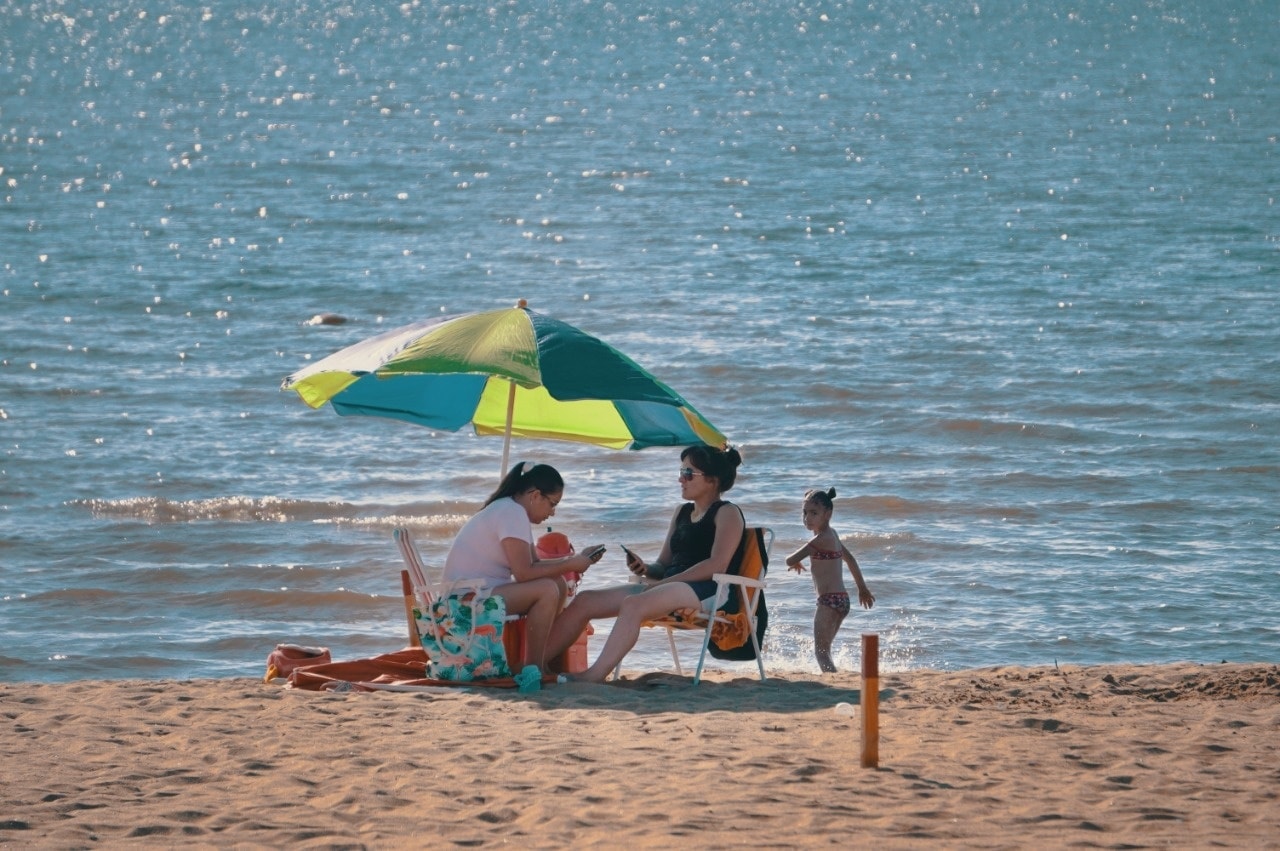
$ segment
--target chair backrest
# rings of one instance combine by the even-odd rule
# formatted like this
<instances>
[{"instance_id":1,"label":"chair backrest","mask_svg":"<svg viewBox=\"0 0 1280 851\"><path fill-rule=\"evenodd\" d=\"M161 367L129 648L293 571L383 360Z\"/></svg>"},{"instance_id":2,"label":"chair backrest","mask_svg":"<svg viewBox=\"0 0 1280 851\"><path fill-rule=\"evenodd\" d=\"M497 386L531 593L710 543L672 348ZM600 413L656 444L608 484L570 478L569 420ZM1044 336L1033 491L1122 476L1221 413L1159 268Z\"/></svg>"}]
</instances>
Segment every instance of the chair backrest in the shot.
<instances>
[{"instance_id":1,"label":"chair backrest","mask_svg":"<svg viewBox=\"0 0 1280 851\"><path fill-rule=\"evenodd\" d=\"M416 587L423 587L427 585L424 566L418 553L409 529L404 527L396 527L393 533L395 539L403 560L410 573L411 580Z\"/></svg>"},{"instance_id":2,"label":"chair backrest","mask_svg":"<svg viewBox=\"0 0 1280 851\"><path fill-rule=\"evenodd\" d=\"M424 568L409 530L403 527L397 527L392 532L405 567L401 572L404 603L408 625L409 646L421 646L421 638L417 627L414 609L421 605L425 607L427 601L418 601L418 589L426 586Z\"/></svg>"},{"instance_id":3,"label":"chair backrest","mask_svg":"<svg viewBox=\"0 0 1280 851\"><path fill-rule=\"evenodd\" d=\"M763 588L740 588L741 593L730 593L726 603L717 611L738 621L740 629L748 633L745 637L737 630L725 631L718 637L713 637L707 649L714 657L724 660L742 661L756 659L755 647L762 646L768 625L768 612ZM765 527L747 527L726 572L749 579L765 581L773 535L772 530ZM744 620L748 615L742 610L745 596L746 612L753 612L755 619L755 642L750 641L750 630Z\"/></svg>"},{"instance_id":4,"label":"chair backrest","mask_svg":"<svg viewBox=\"0 0 1280 851\"><path fill-rule=\"evenodd\" d=\"M412 537L410 530L404 527L397 527L393 533L403 560L409 574L414 593L419 602L425 606L438 596L478 591L486 587L486 582L481 579L455 580L451 582L429 583L426 577L425 568Z\"/></svg>"},{"instance_id":5,"label":"chair backrest","mask_svg":"<svg viewBox=\"0 0 1280 851\"><path fill-rule=\"evenodd\" d=\"M767 572L769 561L769 552L772 545L773 531L766 527L746 527L739 545L729 563L727 573L751 579L763 580Z\"/></svg>"}]
</instances>

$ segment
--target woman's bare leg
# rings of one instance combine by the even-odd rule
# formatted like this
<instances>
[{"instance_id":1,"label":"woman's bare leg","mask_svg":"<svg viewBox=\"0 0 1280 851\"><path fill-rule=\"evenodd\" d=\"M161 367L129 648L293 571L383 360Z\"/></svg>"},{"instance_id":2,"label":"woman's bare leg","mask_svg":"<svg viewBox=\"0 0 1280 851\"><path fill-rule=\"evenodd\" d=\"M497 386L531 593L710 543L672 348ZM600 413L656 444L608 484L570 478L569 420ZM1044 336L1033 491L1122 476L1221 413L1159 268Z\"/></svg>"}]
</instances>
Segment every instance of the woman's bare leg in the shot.
<instances>
[{"instance_id":1,"label":"woman's bare leg","mask_svg":"<svg viewBox=\"0 0 1280 851\"><path fill-rule=\"evenodd\" d=\"M557 659L578 639L591 620L616 616L624 598L644 589L639 584L579 592L573 600L557 617L551 629L547 644L547 659Z\"/></svg>"},{"instance_id":2,"label":"woman's bare leg","mask_svg":"<svg viewBox=\"0 0 1280 851\"><path fill-rule=\"evenodd\" d=\"M616 667L635 644L644 620L662 616L678 609L699 607L700 603L690 585L680 582L650 588L642 593L629 595L623 599L617 613L617 619L603 648L592 665L574 679L591 682L603 682Z\"/></svg>"},{"instance_id":3,"label":"woman's bare leg","mask_svg":"<svg viewBox=\"0 0 1280 851\"><path fill-rule=\"evenodd\" d=\"M503 597L509 614L526 614L525 635L525 658L519 662L521 670L525 665L535 665L541 670L545 670L548 638L561 604L561 587L555 579L544 578L522 582L512 583L495 588L493 593Z\"/></svg>"}]
</instances>

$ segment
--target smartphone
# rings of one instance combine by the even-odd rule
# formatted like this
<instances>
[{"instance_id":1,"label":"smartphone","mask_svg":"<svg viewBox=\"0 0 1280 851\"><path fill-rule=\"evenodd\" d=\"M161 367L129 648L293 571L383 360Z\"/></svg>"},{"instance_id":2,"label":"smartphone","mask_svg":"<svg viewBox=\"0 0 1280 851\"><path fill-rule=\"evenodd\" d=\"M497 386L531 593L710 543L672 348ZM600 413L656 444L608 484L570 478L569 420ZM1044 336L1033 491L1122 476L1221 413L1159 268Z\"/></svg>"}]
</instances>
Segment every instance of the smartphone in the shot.
<instances>
[{"instance_id":1,"label":"smartphone","mask_svg":"<svg viewBox=\"0 0 1280 851\"><path fill-rule=\"evenodd\" d=\"M593 563L597 562L603 555L606 551L606 547L603 545L599 545L584 552L584 555Z\"/></svg>"},{"instance_id":2,"label":"smartphone","mask_svg":"<svg viewBox=\"0 0 1280 851\"><path fill-rule=\"evenodd\" d=\"M628 567L630 567L632 563L642 563L642 560L632 551L624 545L620 545L627 558Z\"/></svg>"}]
</instances>

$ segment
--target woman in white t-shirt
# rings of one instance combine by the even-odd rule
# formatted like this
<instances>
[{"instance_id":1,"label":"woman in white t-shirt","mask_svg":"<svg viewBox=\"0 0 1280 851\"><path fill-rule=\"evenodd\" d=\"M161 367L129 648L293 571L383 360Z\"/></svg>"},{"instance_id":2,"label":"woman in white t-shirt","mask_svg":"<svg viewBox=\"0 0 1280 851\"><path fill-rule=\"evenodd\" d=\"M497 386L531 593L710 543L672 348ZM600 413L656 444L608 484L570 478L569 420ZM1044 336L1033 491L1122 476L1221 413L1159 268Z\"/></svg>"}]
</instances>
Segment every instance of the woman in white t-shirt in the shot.
<instances>
[{"instance_id":1,"label":"woman in white t-shirt","mask_svg":"<svg viewBox=\"0 0 1280 851\"><path fill-rule=\"evenodd\" d=\"M507 474L479 512L466 522L456 537L446 559L443 580L482 579L492 594L503 597L508 614L526 614L525 660L520 660L520 668L532 664L545 671L547 638L565 597L564 572L584 573L604 552L601 547L587 547L580 553L549 560L539 560L534 549L531 527L552 518L563 494L564 481L556 469L548 465L519 462Z\"/></svg>"}]
</instances>

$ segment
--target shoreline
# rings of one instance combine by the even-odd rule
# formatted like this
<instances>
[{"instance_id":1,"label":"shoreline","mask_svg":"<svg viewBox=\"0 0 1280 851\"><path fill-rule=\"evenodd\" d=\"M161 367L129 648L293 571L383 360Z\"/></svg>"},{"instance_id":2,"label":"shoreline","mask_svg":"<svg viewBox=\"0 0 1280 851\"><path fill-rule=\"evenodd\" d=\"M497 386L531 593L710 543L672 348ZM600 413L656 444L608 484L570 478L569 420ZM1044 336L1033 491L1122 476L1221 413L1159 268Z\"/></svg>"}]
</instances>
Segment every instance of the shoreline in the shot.
<instances>
[{"instance_id":1,"label":"shoreline","mask_svg":"<svg viewBox=\"0 0 1280 851\"><path fill-rule=\"evenodd\" d=\"M515 841L530 847L668 846L687 840L704 847L857 845L1009 848L1087 846L1280 847L1280 665L1174 663L880 672L878 768L860 766L860 675L780 674L761 684L753 676L711 670L700 685L670 673L646 674L609 685L559 684L531 694L480 688L425 692L326 693L288 689L250 679L164 681L128 680L0 684L6 726L0 843L32 848L155 844L388 847L426 838L479 848Z\"/></svg>"}]
</instances>

